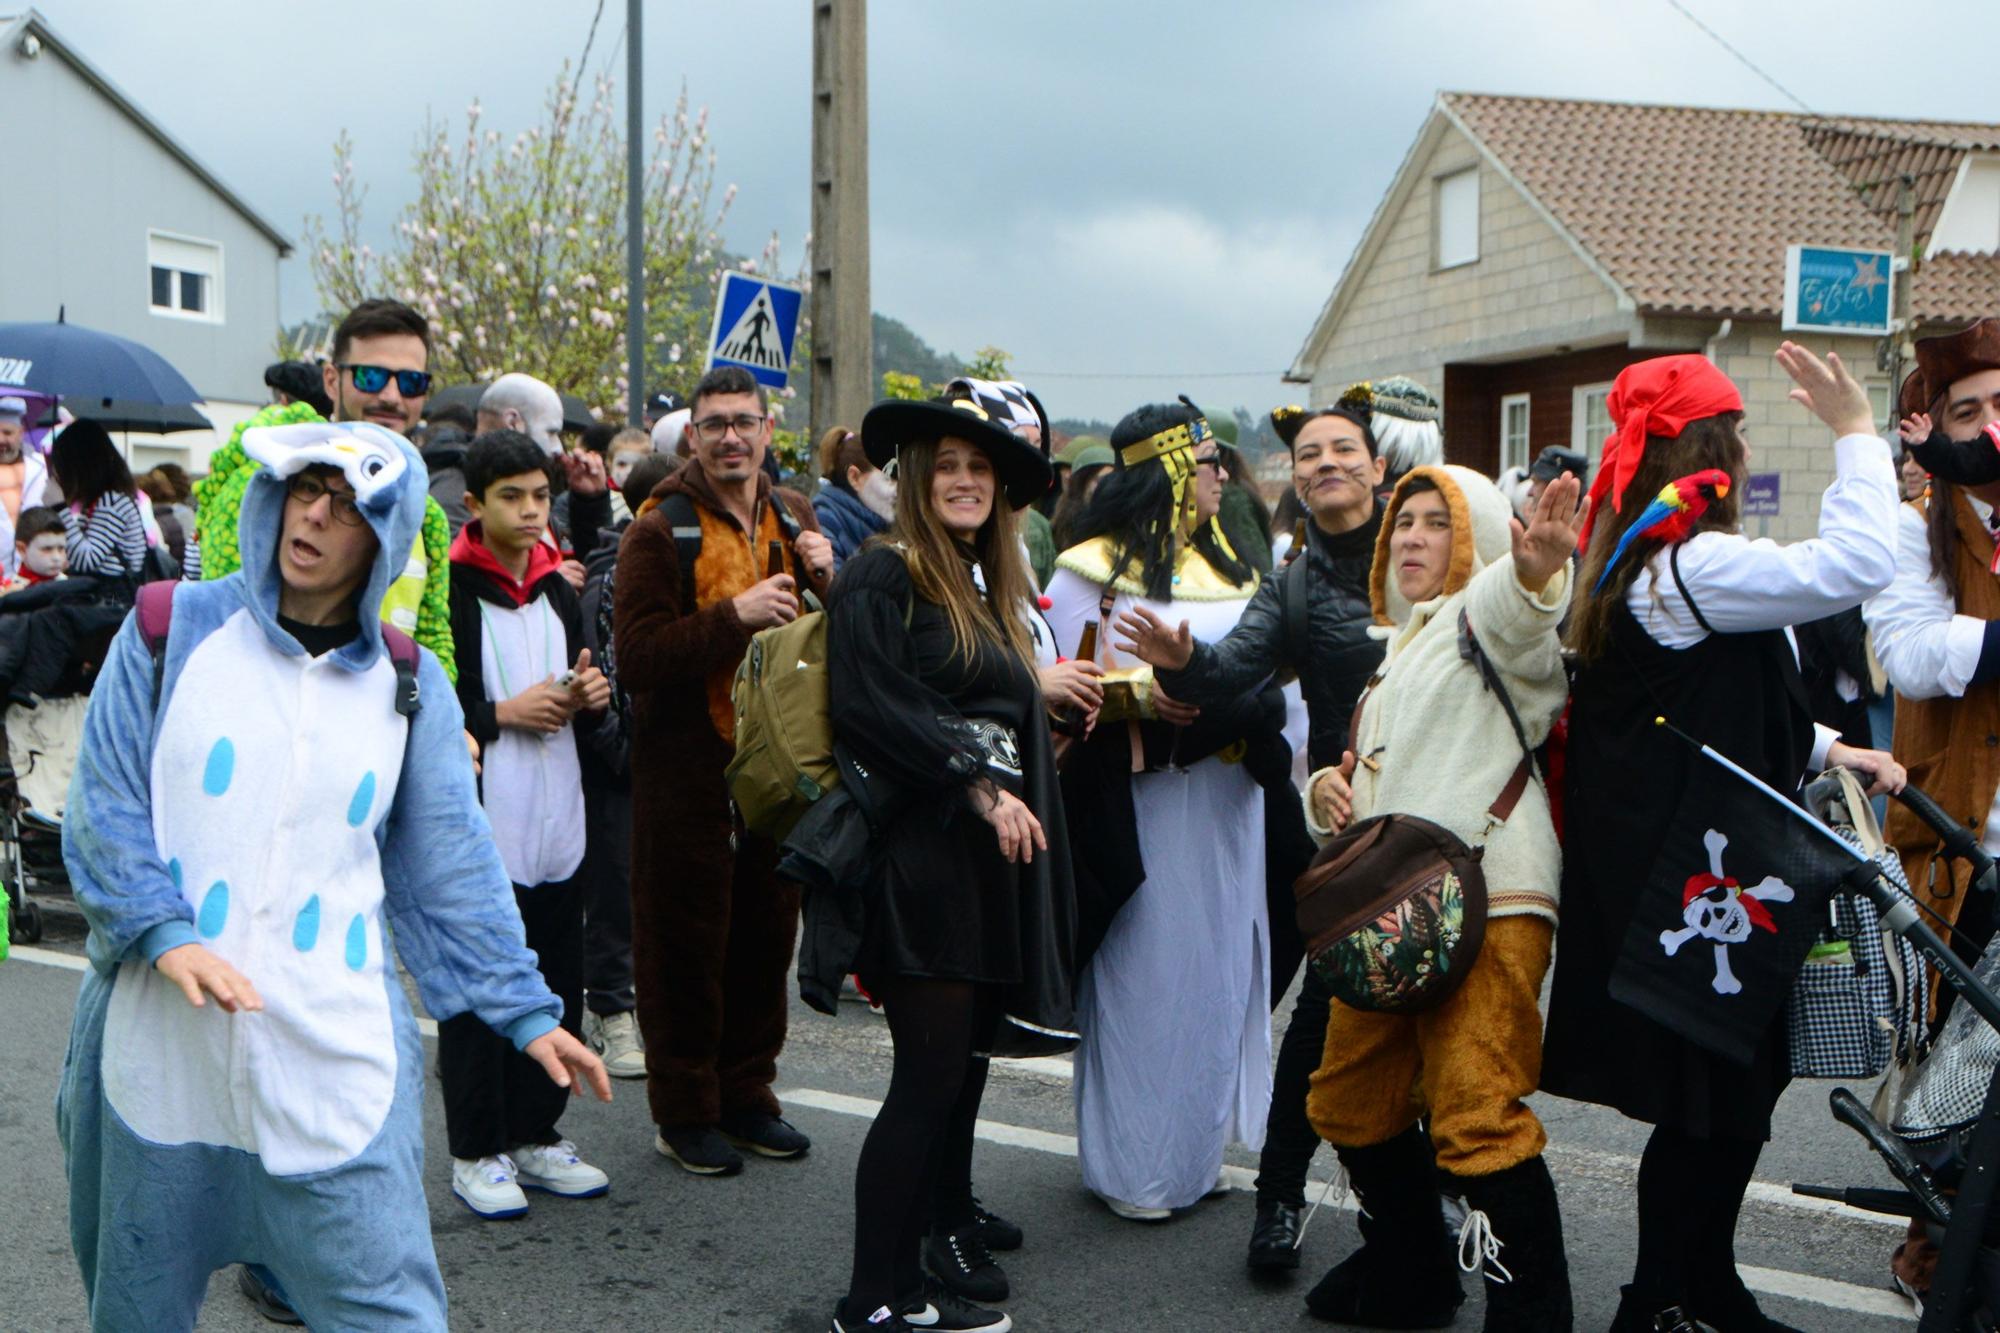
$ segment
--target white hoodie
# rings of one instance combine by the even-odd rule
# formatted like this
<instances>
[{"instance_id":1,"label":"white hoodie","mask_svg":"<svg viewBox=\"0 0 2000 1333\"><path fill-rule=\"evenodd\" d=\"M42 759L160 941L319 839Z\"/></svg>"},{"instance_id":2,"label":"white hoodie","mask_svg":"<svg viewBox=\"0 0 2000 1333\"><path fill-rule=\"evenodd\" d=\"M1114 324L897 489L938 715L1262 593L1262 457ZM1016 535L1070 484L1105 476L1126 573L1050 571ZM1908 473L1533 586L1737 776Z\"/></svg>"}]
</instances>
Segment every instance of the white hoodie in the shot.
<instances>
[{"instance_id":1,"label":"white hoodie","mask_svg":"<svg viewBox=\"0 0 2000 1333\"><path fill-rule=\"evenodd\" d=\"M1384 513L1370 580L1378 634L1388 639L1386 659L1361 707L1355 754L1353 820L1391 812L1418 815L1448 828L1471 845L1483 844L1490 917L1530 914L1556 920L1561 860L1545 790L1539 780L1530 783L1506 824L1488 834L1488 811L1521 760L1521 750L1501 702L1485 688L1477 664L1460 653L1459 620L1462 611L1513 700L1531 744L1540 745L1563 709L1568 690L1557 632L1571 593L1571 567L1560 568L1538 596L1522 588L1514 573L1509 505L1491 480L1464 467L1447 465L1415 469L1400 481ZM1452 519L1453 545L1443 593L1414 607L1399 594L1390 571L1389 549L1397 513L1419 477L1435 483ZM1313 820L1308 784L1308 822L1322 842L1332 834Z\"/></svg>"}]
</instances>

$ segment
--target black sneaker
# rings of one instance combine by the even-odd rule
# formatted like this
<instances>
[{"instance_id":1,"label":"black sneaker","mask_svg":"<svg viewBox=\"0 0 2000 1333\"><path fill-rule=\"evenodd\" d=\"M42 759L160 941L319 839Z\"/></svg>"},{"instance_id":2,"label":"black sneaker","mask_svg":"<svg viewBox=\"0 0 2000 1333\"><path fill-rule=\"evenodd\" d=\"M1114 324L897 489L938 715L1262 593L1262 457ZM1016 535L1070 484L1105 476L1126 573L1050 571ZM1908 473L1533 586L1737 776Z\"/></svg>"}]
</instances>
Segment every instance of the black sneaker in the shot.
<instances>
[{"instance_id":1,"label":"black sneaker","mask_svg":"<svg viewBox=\"0 0 2000 1333\"><path fill-rule=\"evenodd\" d=\"M692 1174L714 1176L739 1174L745 1161L714 1128L705 1126L681 1126L672 1128L660 1128L656 1134L655 1150L672 1160Z\"/></svg>"},{"instance_id":2,"label":"black sneaker","mask_svg":"<svg viewBox=\"0 0 2000 1333\"><path fill-rule=\"evenodd\" d=\"M957 1232L934 1233L925 1240L924 1255L928 1268L949 1291L970 1301L990 1305L1006 1299L1010 1289L1006 1274L994 1260L978 1227L974 1226Z\"/></svg>"},{"instance_id":3,"label":"black sneaker","mask_svg":"<svg viewBox=\"0 0 2000 1333\"><path fill-rule=\"evenodd\" d=\"M238 1269L237 1285L240 1293L265 1320L284 1325L303 1326L304 1320L279 1297L272 1287L259 1278L249 1265L241 1265Z\"/></svg>"},{"instance_id":4,"label":"black sneaker","mask_svg":"<svg viewBox=\"0 0 2000 1333\"><path fill-rule=\"evenodd\" d=\"M1276 1199L1258 1201L1246 1263L1251 1272L1265 1273L1295 1270L1301 1265L1300 1249L1302 1208Z\"/></svg>"},{"instance_id":5,"label":"black sneaker","mask_svg":"<svg viewBox=\"0 0 2000 1333\"><path fill-rule=\"evenodd\" d=\"M761 1111L741 1111L724 1115L719 1126L722 1136L736 1146L768 1158L785 1159L801 1156L810 1149L810 1140L782 1119Z\"/></svg>"},{"instance_id":6,"label":"black sneaker","mask_svg":"<svg viewBox=\"0 0 2000 1333\"><path fill-rule=\"evenodd\" d=\"M912 1333L912 1327L902 1315L883 1305L867 1318L851 1318L844 1315L845 1302L837 1302L830 1324L830 1333Z\"/></svg>"},{"instance_id":7,"label":"black sneaker","mask_svg":"<svg viewBox=\"0 0 2000 1333\"><path fill-rule=\"evenodd\" d=\"M959 1298L934 1277L925 1277L922 1291L904 1302L901 1313L906 1323L913 1329L930 1330L934 1333L1009 1333L1013 1326L1010 1316L1001 1311L981 1307Z\"/></svg>"},{"instance_id":8,"label":"black sneaker","mask_svg":"<svg viewBox=\"0 0 2000 1333\"><path fill-rule=\"evenodd\" d=\"M1017 1224L990 1212L975 1198L973 1202L974 1220L989 1250L1006 1252L1020 1249L1025 1241L1023 1231Z\"/></svg>"}]
</instances>

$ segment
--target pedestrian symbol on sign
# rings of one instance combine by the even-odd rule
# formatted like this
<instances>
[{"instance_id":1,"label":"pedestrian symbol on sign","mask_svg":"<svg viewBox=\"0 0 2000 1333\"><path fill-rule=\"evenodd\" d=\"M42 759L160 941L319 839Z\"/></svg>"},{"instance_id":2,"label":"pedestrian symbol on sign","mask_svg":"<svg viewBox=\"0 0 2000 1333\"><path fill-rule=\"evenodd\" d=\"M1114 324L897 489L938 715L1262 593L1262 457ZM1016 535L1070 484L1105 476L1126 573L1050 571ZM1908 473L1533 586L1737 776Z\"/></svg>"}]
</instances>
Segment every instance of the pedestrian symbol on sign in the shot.
<instances>
[{"instance_id":1,"label":"pedestrian symbol on sign","mask_svg":"<svg viewBox=\"0 0 2000 1333\"><path fill-rule=\"evenodd\" d=\"M785 385L803 297L798 290L738 273L728 273L721 284L711 342L709 366L734 365L749 370L760 383L778 389Z\"/></svg>"}]
</instances>

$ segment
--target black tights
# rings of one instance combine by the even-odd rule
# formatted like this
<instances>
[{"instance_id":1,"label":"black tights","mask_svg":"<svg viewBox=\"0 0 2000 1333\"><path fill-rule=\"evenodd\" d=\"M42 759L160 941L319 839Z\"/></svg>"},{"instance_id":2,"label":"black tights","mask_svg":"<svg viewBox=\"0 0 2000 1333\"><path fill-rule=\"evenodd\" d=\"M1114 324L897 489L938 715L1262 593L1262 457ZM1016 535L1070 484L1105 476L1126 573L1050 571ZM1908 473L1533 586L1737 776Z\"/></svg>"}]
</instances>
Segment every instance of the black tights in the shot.
<instances>
[{"instance_id":1,"label":"black tights","mask_svg":"<svg viewBox=\"0 0 2000 1333\"><path fill-rule=\"evenodd\" d=\"M961 1156L948 1147L961 1118L964 1122L963 1169L968 1200L972 1122L984 1084L985 1062L972 1060L984 1004L975 983L910 977L868 978L869 990L883 1005L894 1045L893 1073L883 1104L866 1137L857 1162L853 1267L845 1311L858 1320L915 1292L921 1285L920 1251L935 1188L946 1163Z\"/></svg>"},{"instance_id":2,"label":"black tights","mask_svg":"<svg viewBox=\"0 0 2000 1333\"><path fill-rule=\"evenodd\" d=\"M1736 1272L1733 1241L1743 1198L1764 1145L1761 1141L1731 1138L1699 1138L1679 1129L1657 1126L1642 1156L1638 1178L1639 1240L1632 1290L1653 1308L1692 1301L1699 1305L1737 1298L1740 1282Z\"/></svg>"}]
</instances>

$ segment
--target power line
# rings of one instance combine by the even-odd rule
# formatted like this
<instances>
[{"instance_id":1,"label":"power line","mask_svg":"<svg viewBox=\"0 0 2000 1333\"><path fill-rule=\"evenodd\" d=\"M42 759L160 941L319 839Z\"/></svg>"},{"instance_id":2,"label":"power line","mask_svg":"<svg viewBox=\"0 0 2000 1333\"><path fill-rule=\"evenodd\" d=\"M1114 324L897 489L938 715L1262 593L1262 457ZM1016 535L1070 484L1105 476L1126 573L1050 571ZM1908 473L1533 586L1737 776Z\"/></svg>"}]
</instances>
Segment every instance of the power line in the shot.
<instances>
[{"instance_id":1,"label":"power line","mask_svg":"<svg viewBox=\"0 0 2000 1333\"><path fill-rule=\"evenodd\" d=\"M1286 373L1283 369L1263 369L1238 372L1113 372L1036 371L1022 369L1012 372L1032 380L1059 379L1105 380L1160 380L1276 378Z\"/></svg>"},{"instance_id":2,"label":"power line","mask_svg":"<svg viewBox=\"0 0 2000 1333\"><path fill-rule=\"evenodd\" d=\"M1797 106L1800 110L1810 114L1817 114L1812 108L1712 29L1693 13L1679 0L1664 0L1667 4L1720 46L1751 72Z\"/></svg>"}]
</instances>

